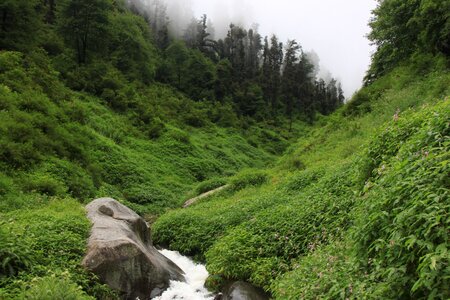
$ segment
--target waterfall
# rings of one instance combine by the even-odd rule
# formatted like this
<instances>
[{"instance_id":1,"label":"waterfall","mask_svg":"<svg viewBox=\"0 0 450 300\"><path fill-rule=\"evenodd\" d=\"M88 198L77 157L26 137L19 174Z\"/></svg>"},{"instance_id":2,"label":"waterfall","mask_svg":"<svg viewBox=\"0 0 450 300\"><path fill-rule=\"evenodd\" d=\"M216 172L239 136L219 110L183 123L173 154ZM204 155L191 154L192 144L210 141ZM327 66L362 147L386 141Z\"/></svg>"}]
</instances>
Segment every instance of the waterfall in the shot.
<instances>
[{"instance_id":1,"label":"waterfall","mask_svg":"<svg viewBox=\"0 0 450 300\"><path fill-rule=\"evenodd\" d=\"M160 253L167 257L180 267L185 273L186 282L171 281L168 289L160 296L153 299L158 300L171 300L175 299L196 300L214 300L214 295L207 290L204 286L205 281L209 275L204 265L194 263L192 260L182 255L178 252L166 250L161 250Z\"/></svg>"}]
</instances>

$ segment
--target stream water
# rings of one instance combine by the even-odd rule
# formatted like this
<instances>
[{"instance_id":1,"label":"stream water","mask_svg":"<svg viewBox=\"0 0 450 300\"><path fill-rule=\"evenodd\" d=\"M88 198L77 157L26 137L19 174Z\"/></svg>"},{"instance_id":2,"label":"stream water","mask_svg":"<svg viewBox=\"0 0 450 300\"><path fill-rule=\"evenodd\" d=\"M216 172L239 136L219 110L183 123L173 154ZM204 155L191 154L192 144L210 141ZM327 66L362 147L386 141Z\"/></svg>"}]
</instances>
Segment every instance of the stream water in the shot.
<instances>
[{"instance_id":1,"label":"stream water","mask_svg":"<svg viewBox=\"0 0 450 300\"><path fill-rule=\"evenodd\" d=\"M209 274L203 265L194 263L192 260L174 251L162 250L159 252L171 260L182 269L185 273L186 282L171 281L169 289L164 292L161 296L154 298L154 300L171 300L175 299L194 300L214 300L214 295L209 292L204 288L204 284Z\"/></svg>"}]
</instances>

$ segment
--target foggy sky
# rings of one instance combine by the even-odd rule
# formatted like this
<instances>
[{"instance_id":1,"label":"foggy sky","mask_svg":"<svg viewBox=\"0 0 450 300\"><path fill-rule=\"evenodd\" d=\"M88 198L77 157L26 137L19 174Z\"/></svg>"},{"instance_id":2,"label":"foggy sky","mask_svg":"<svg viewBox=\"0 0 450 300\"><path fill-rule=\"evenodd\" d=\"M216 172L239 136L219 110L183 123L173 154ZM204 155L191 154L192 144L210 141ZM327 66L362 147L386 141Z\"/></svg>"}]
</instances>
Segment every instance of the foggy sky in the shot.
<instances>
[{"instance_id":1,"label":"foggy sky","mask_svg":"<svg viewBox=\"0 0 450 300\"><path fill-rule=\"evenodd\" d=\"M370 19L370 13L376 6L376 0L165 0L173 25L180 24L184 25L193 14L198 19L204 12L212 21L218 38L225 35L230 22L249 27L256 22L259 26L259 31L263 36L275 33L284 44L289 39L295 39L303 46L303 50L307 52L313 50L320 56L321 70L320 76L327 77L327 71L331 72L333 76L342 82L346 97L350 97L355 91L361 87L362 80L370 62L370 56L373 50L365 36L369 33L368 23Z\"/></svg>"},{"instance_id":2,"label":"foggy sky","mask_svg":"<svg viewBox=\"0 0 450 300\"><path fill-rule=\"evenodd\" d=\"M259 24L259 31L263 36L275 33L284 43L289 39L296 39L303 47L305 51L313 50L319 55L323 71L327 69L342 82L346 97L350 97L354 91L361 87L362 80L370 62L370 55L373 50L365 36L369 31L367 24L370 18L370 13L376 6L376 0L183 0L184 5L191 4L193 12L197 18L205 12L213 23L217 34L223 34L231 21L248 27L255 23ZM166 0L170 2L175 0Z\"/></svg>"},{"instance_id":3,"label":"foggy sky","mask_svg":"<svg viewBox=\"0 0 450 300\"><path fill-rule=\"evenodd\" d=\"M338 80L342 82L346 97L349 98L362 84L362 80L370 63L370 56L374 49L366 38L370 30L368 26L372 11L376 6L376 0L158 0L164 2L167 6L167 12L170 18L170 25L173 33L182 36L184 30L193 17L198 19L203 14L207 14L214 26L216 38L224 38L231 22L249 28L254 24L259 24L259 32L262 36L276 34L284 44L289 39L294 39L301 44L305 52L313 51L319 55L321 68L319 76L325 79L329 78L329 73ZM128 0L134 2L141 2L148 3L156 0Z\"/></svg>"}]
</instances>

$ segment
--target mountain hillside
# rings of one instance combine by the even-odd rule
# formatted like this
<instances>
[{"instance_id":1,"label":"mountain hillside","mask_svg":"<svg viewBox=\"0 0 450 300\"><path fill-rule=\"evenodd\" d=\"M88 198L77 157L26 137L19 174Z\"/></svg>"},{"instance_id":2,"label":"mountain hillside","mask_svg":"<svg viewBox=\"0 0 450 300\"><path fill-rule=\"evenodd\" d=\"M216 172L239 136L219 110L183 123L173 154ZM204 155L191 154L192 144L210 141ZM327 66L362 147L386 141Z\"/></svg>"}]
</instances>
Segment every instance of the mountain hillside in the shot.
<instances>
[{"instance_id":1,"label":"mountain hillside","mask_svg":"<svg viewBox=\"0 0 450 300\"><path fill-rule=\"evenodd\" d=\"M112 197L139 213L151 224L154 243L205 262L209 271L208 288L217 292L230 281L243 280L261 288L277 299L450 299L449 236L449 161L450 93L449 54L450 26L448 0L379 0L370 23L372 31L369 38L376 47L363 87L345 103L341 85L336 79L320 79L315 64L295 39L282 43L276 35L263 37L256 29L230 24L226 37L214 39L206 14L192 21L182 37L171 31L164 5L148 6L145 1L99 0L7 0L0 3L0 213L0 299L118 299L117 294L80 266L90 229L84 206L96 197ZM183 209L184 201L220 187L225 187Z\"/></svg>"},{"instance_id":2,"label":"mountain hillside","mask_svg":"<svg viewBox=\"0 0 450 300\"><path fill-rule=\"evenodd\" d=\"M438 71L419 77L413 75L411 67L399 67L356 94L353 100L332 116L319 121L310 131L309 135L290 147L274 168L242 173L229 181L231 187L186 209L180 209L163 215L153 227L156 242L206 261L207 267L211 274L209 284L216 288L229 279L245 280L263 288L278 299L355 298L391 299L406 298L429 298L444 299L449 296L448 237L450 128L449 75L447 71Z\"/></svg>"}]
</instances>

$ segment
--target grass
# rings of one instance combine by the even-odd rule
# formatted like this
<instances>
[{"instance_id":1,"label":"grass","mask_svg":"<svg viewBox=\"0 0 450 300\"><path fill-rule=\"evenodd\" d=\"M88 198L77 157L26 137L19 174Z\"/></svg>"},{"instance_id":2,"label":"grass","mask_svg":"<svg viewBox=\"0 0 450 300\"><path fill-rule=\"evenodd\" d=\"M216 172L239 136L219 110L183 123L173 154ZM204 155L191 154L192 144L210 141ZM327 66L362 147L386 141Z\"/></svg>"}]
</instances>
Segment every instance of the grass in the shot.
<instances>
[{"instance_id":1,"label":"grass","mask_svg":"<svg viewBox=\"0 0 450 300\"><path fill-rule=\"evenodd\" d=\"M115 294L79 267L89 229L82 205L97 197L109 196L118 199L151 221L160 216L153 227L154 242L205 261L212 276L210 282L224 282L228 279L245 280L263 288L278 299L331 298L448 298L448 188L449 134L448 119L449 73L441 69L418 77L411 66L403 66L358 92L351 102L329 117L320 117L314 127L296 121L293 132L235 116L230 107L192 101L170 87L160 84L135 88L124 111L101 99L83 92L74 92L63 84L45 53L38 51L26 56L16 52L2 51L0 58L0 298L43 298L73 297L77 299L114 298ZM215 188L228 183L228 188L185 209L178 209L187 198ZM292 136L300 137L293 145Z\"/></svg>"},{"instance_id":2,"label":"grass","mask_svg":"<svg viewBox=\"0 0 450 300\"><path fill-rule=\"evenodd\" d=\"M93 276L81 270L79 263L84 254L89 225L82 206L98 197L113 197L131 207L150 221L166 211L181 206L188 195L197 186L205 188L210 178L217 178L216 182L226 181L243 168L260 168L271 163L276 154L289 144L288 134L272 139L278 133L262 124L251 124L245 130L234 124L213 123L213 119L224 112L212 105L192 101L168 86L156 84L140 88L133 97L133 107L122 111L115 109L104 100L83 92L74 92L64 85L44 52L37 51L25 56L17 52L1 51L0 56L0 255L0 298L29 298L33 295L44 300L67 296L79 299L114 297L111 291L99 284Z\"/></svg>"},{"instance_id":3,"label":"grass","mask_svg":"<svg viewBox=\"0 0 450 300\"><path fill-rule=\"evenodd\" d=\"M448 204L444 199L448 198L448 152L449 73L445 71L436 71L421 77L414 77L411 68L402 67L359 92L350 103L331 116L320 120L310 132L287 150L274 167L236 176L245 178L265 174L263 180L212 196L187 209L172 211L162 216L154 225L154 241L205 261L213 282L224 282L229 279L249 281L271 293L277 299L360 298L373 298L394 299L398 297L443 299L450 295L448 288L448 233L444 228L448 227Z\"/></svg>"},{"instance_id":4,"label":"grass","mask_svg":"<svg viewBox=\"0 0 450 300\"><path fill-rule=\"evenodd\" d=\"M0 90L1 98L0 149L2 181L11 183L2 186L12 186L11 190L4 190L5 197L12 199L19 193L37 194L60 197L71 196L85 203L96 197L112 195L128 203L132 203L139 212L157 215L169 208L180 206L183 197L194 185L213 177L227 177L246 167L260 167L269 162L274 154L251 144L245 137L246 133L232 127L220 127L212 123L207 117L203 120L208 126L196 128L185 124L183 112L176 117L177 110L186 109L188 115L199 114L209 108L186 98L168 87L161 85L152 85L142 92L145 97L139 105L156 107L149 116L138 116L131 110L126 113L117 112L106 106L103 100L81 93L75 93L64 87L54 73L46 74L36 84L34 61L13 52L1 52L2 69ZM13 204L7 201L0 204L3 210L18 208L24 203ZM20 88L15 81L19 73L23 82L30 84ZM254 125L249 131L270 131ZM165 97L166 101L162 104L158 97ZM286 143L285 139L279 139L280 143Z\"/></svg>"},{"instance_id":5,"label":"grass","mask_svg":"<svg viewBox=\"0 0 450 300\"><path fill-rule=\"evenodd\" d=\"M84 270L79 263L86 250L86 240L89 234L90 224L85 217L85 212L78 202L72 199L52 199L45 197L39 203L35 202L33 209L16 210L0 214L1 220L0 226L1 244L0 258L1 262L0 277L0 297L6 299L18 298L22 299L51 299L73 297L80 299L91 299L82 291L89 289L95 297L100 298L112 295L108 289L97 282L95 278Z\"/></svg>"}]
</instances>

